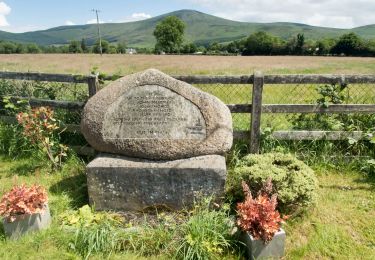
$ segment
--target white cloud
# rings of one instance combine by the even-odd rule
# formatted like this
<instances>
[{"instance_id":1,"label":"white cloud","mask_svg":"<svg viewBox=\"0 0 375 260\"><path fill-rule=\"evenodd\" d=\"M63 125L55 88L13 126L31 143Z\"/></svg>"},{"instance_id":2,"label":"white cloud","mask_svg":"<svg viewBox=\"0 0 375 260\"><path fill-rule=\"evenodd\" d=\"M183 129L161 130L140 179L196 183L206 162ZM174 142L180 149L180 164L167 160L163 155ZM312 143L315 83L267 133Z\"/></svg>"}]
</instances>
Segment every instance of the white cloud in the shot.
<instances>
[{"instance_id":1,"label":"white cloud","mask_svg":"<svg viewBox=\"0 0 375 260\"><path fill-rule=\"evenodd\" d=\"M321 26L343 28L350 28L375 23L375 0L285 0L281 1L277 0L187 0L199 6L205 7L212 14L234 20L252 22L293 22L304 23L312 25Z\"/></svg>"},{"instance_id":2,"label":"white cloud","mask_svg":"<svg viewBox=\"0 0 375 260\"><path fill-rule=\"evenodd\" d=\"M105 23L121 23L132 22L147 19L152 17L151 15L144 13L133 13L133 14L120 20L100 20L100 24ZM95 24L97 23L97 19L92 19L88 21L87 20L86 24Z\"/></svg>"},{"instance_id":3,"label":"white cloud","mask_svg":"<svg viewBox=\"0 0 375 260\"><path fill-rule=\"evenodd\" d=\"M152 16L148 14L144 13L134 13L130 16L134 19L138 19L139 20L151 18Z\"/></svg>"},{"instance_id":4,"label":"white cloud","mask_svg":"<svg viewBox=\"0 0 375 260\"><path fill-rule=\"evenodd\" d=\"M49 28L45 26L31 25L27 25L25 26L9 26L2 29L3 30L9 32L16 33L20 33L33 31L42 30L48 29Z\"/></svg>"},{"instance_id":5,"label":"white cloud","mask_svg":"<svg viewBox=\"0 0 375 260\"><path fill-rule=\"evenodd\" d=\"M11 8L4 2L0 2L0 27L10 26L6 18L7 15L11 12Z\"/></svg>"},{"instance_id":6,"label":"white cloud","mask_svg":"<svg viewBox=\"0 0 375 260\"><path fill-rule=\"evenodd\" d=\"M70 26L75 25L77 24L69 20L68 19L65 23L65 25Z\"/></svg>"},{"instance_id":7,"label":"white cloud","mask_svg":"<svg viewBox=\"0 0 375 260\"><path fill-rule=\"evenodd\" d=\"M126 17L123 19L117 22L125 23L123 22L130 22L142 20L151 18L152 16L150 14L142 13L134 13L130 16Z\"/></svg>"},{"instance_id":8,"label":"white cloud","mask_svg":"<svg viewBox=\"0 0 375 260\"><path fill-rule=\"evenodd\" d=\"M97 23L97 19L92 19L90 20L89 20L85 23L88 24L96 24ZM105 21L99 19L99 23L101 24L105 23Z\"/></svg>"}]
</instances>

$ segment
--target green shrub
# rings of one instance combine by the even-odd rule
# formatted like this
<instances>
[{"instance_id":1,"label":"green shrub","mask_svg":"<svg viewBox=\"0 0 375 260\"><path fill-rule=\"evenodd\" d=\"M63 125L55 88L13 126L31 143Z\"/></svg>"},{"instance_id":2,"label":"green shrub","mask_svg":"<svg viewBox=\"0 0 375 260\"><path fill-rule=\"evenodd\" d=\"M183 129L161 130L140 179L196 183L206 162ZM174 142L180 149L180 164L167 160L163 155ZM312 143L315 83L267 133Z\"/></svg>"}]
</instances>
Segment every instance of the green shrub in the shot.
<instances>
[{"instance_id":1,"label":"green shrub","mask_svg":"<svg viewBox=\"0 0 375 260\"><path fill-rule=\"evenodd\" d=\"M316 191L318 183L313 170L304 163L293 156L289 154L275 153L270 153L261 155L248 155L243 158L237 167L229 171L227 182L227 195L230 200L235 201L243 200L244 195L242 189L241 182L245 181L249 186L254 195L258 192L270 176L271 176L275 194L276 192L278 196L278 207L280 211L285 214L292 214L304 209L313 204L317 196Z\"/></svg>"}]
</instances>

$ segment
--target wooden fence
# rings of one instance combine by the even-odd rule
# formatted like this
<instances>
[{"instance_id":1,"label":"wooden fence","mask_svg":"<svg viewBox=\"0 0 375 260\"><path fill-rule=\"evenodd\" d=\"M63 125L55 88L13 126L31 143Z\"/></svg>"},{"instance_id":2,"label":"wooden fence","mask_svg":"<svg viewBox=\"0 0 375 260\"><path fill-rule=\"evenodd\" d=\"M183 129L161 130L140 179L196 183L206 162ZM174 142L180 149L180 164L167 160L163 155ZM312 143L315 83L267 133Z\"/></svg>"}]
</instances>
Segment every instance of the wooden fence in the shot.
<instances>
[{"instance_id":1,"label":"wooden fence","mask_svg":"<svg viewBox=\"0 0 375 260\"><path fill-rule=\"evenodd\" d=\"M192 84L230 84L234 86L227 86L235 88L236 85L247 84L252 84L252 104L226 104L232 113L251 113L250 131L234 131L234 139L244 139L249 140L249 148L251 153L258 153L260 149L260 143L261 131L260 126L261 118L263 113L375 113L375 104L343 104L331 105L327 107L311 104L262 104L263 88L264 84L277 84L281 87L286 84L375 84L375 75L264 75L260 72L257 72L252 75L238 76L171 76L177 79ZM84 76L80 75L48 74L36 73L0 72L0 79L25 80L52 82L81 83L86 83L88 87L88 92L90 97L96 94L99 88L99 81L97 75ZM340 131L276 131L271 134L276 140L344 140L350 137L356 139L360 139L363 133L359 131L348 132ZM12 97L12 100L27 99L32 107L41 106L47 106L72 110L82 110L84 103L80 102L48 100L20 97ZM66 125L67 131L76 133L80 132L79 125ZM80 154L91 154L94 152L87 147L81 148L76 148ZM11 123L16 119L9 117L1 116L0 120ZM113 80L113 77L108 77L103 80Z\"/></svg>"}]
</instances>

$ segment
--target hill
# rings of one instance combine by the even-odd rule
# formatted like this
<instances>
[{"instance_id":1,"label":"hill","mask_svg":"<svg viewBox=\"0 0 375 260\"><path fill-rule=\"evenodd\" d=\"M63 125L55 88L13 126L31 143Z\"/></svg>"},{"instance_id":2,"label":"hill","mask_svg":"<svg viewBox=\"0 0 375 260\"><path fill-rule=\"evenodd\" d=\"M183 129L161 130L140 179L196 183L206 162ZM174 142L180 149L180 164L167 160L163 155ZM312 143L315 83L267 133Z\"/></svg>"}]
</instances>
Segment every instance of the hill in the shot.
<instances>
[{"instance_id":1,"label":"hill","mask_svg":"<svg viewBox=\"0 0 375 260\"><path fill-rule=\"evenodd\" d=\"M303 24L291 23L252 23L232 21L200 12L191 10L181 10L140 21L124 23L111 23L101 24L101 29L103 38L111 42L116 42L125 41L129 46L136 47L151 47L155 45L155 40L152 34L157 23L167 16L174 15L180 18L187 24L186 33L186 40L195 43L199 45L214 42L226 42L243 38L256 31L264 31L280 37L286 39L299 33L304 33L307 39L335 38L345 33L352 31L367 39L375 38L375 25L364 26L352 29L341 29L311 26ZM72 40L80 40L84 37L90 45L94 42L97 36L97 28L95 24L88 25L63 26L40 31L21 33L12 33L0 31L0 39L24 43L35 43L40 45L65 44Z\"/></svg>"}]
</instances>

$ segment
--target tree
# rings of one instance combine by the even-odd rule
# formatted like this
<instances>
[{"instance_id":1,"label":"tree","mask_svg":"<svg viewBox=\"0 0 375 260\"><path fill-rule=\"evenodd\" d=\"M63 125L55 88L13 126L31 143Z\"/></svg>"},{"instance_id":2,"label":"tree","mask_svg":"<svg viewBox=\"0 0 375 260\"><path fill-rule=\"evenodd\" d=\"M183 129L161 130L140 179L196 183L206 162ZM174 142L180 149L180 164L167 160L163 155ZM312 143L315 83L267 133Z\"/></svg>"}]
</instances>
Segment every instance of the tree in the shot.
<instances>
[{"instance_id":1,"label":"tree","mask_svg":"<svg viewBox=\"0 0 375 260\"><path fill-rule=\"evenodd\" d=\"M81 43L81 48L82 52L87 53L88 51L88 50L85 38L82 38Z\"/></svg>"},{"instance_id":2,"label":"tree","mask_svg":"<svg viewBox=\"0 0 375 260\"><path fill-rule=\"evenodd\" d=\"M367 40L364 44L367 51L366 57L367 56L373 56L371 57L375 56L375 39L371 39L373 40Z\"/></svg>"},{"instance_id":3,"label":"tree","mask_svg":"<svg viewBox=\"0 0 375 260\"><path fill-rule=\"evenodd\" d=\"M230 42L226 47L226 49L228 53L232 53L236 54L240 53L240 49L237 41L232 41L234 42Z\"/></svg>"},{"instance_id":4,"label":"tree","mask_svg":"<svg viewBox=\"0 0 375 260\"><path fill-rule=\"evenodd\" d=\"M336 40L334 39L320 39L322 40L318 40L315 45L316 45L316 54L319 55L326 55L330 54L332 49L336 43Z\"/></svg>"},{"instance_id":5,"label":"tree","mask_svg":"<svg viewBox=\"0 0 375 260\"><path fill-rule=\"evenodd\" d=\"M294 49L295 54L302 55L304 51L305 39L304 34L299 34L301 33L297 34L295 50Z\"/></svg>"},{"instance_id":6,"label":"tree","mask_svg":"<svg viewBox=\"0 0 375 260\"><path fill-rule=\"evenodd\" d=\"M40 53L41 51L41 50L36 44L32 43L30 45L29 43L26 47L27 53Z\"/></svg>"},{"instance_id":7,"label":"tree","mask_svg":"<svg viewBox=\"0 0 375 260\"><path fill-rule=\"evenodd\" d=\"M81 47L81 43L78 41L71 41L69 44L69 53L82 53L83 51Z\"/></svg>"},{"instance_id":8,"label":"tree","mask_svg":"<svg viewBox=\"0 0 375 260\"><path fill-rule=\"evenodd\" d=\"M4 42L0 42L0 53L7 54L9 54L16 53L17 47L18 46L14 43L5 41Z\"/></svg>"},{"instance_id":9,"label":"tree","mask_svg":"<svg viewBox=\"0 0 375 260\"><path fill-rule=\"evenodd\" d=\"M271 55L273 52L274 46L279 40L278 38L268 34L265 32L261 31L252 34L248 37L245 43L245 50L243 51L243 55Z\"/></svg>"},{"instance_id":10,"label":"tree","mask_svg":"<svg viewBox=\"0 0 375 260\"><path fill-rule=\"evenodd\" d=\"M300 33L295 37L290 38L286 44L285 52L288 54L295 55L300 55L304 54L305 50L305 39L304 34L300 34Z\"/></svg>"},{"instance_id":11,"label":"tree","mask_svg":"<svg viewBox=\"0 0 375 260\"><path fill-rule=\"evenodd\" d=\"M360 54L362 49L363 49L363 43L360 37L354 33L349 33L341 36L335 46L333 47L332 52L334 54L356 55Z\"/></svg>"},{"instance_id":12,"label":"tree","mask_svg":"<svg viewBox=\"0 0 375 260\"><path fill-rule=\"evenodd\" d=\"M25 46L23 44L19 43L17 44L16 53L21 54L25 53L26 51Z\"/></svg>"},{"instance_id":13,"label":"tree","mask_svg":"<svg viewBox=\"0 0 375 260\"><path fill-rule=\"evenodd\" d=\"M180 51L184 38L184 32L186 26L184 22L175 16L170 16L158 23L153 33L155 37L157 42L155 46L155 51L163 51L167 53L177 53Z\"/></svg>"},{"instance_id":14,"label":"tree","mask_svg":"<svg viewBox=\"0 0 375 260\"><path fill-rule=\"evenodd\" d=\"M117 53L126 54L126 52L127 46L125 42L118 42L117 45Z\"/></svg>"},{"instance_id":15,"label":"tree","mask_svg":"<svg viewBox=\"0 0 375 260\"><path fill-rule=\"evenodd\" d=\"M103 40L101 41L102 47L102 53L108 53L109 51L109 42L105 40ZM99 41L96 41L94 46L93 47L93 52L96 53L100 53L100 46Z\"/></svg>"},{"instance_id":16,"label":"tree","mask_svg":"<svg viewBox=\"0 0 375 260\"><path fill-rule=\"evenodd\" d=\"M188 54L192 54L196 52L197 50L197 46L193 43L187 43L189 44L184 44L181 51L183 52L181 53Z\"/></svg>"},{"instance_id":17,"label":"tree","mask_svg":"<svg viewBox=\"0 0 375 260\"><path fill-rule=\"evenodd\" d=\"M115 54L119 51L117 51L117 47L114 45L109 45L108 52L110 54Z\"/></svg>"}]
</instances>

